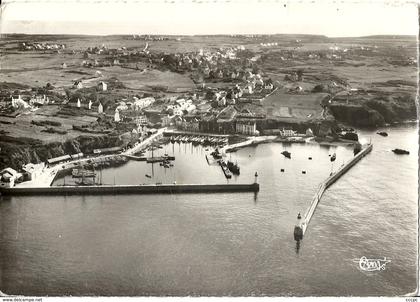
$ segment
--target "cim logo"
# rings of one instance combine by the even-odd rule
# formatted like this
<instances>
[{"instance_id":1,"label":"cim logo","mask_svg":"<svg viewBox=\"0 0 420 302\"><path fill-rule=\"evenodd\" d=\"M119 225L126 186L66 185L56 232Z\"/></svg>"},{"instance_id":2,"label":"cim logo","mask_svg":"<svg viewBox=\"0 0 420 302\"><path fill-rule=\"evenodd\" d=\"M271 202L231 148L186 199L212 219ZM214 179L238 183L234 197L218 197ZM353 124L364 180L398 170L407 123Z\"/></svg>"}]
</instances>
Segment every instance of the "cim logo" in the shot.
<instances>
[{"instance_id":1,"label":"cim logo","mask_svg":"<svg viewBox=\"0 0 420 302\"><path fill-rule=\"evenodd\" d=\"M382 259L369 259L364 256L359 259L355 259L354 263L356 261L359 265L359 269L362 271L372 272L377 271L382 271L386 269L386 264L391 262L391 260L390 260L385 257Z\"/></svg>"}]
</instances>

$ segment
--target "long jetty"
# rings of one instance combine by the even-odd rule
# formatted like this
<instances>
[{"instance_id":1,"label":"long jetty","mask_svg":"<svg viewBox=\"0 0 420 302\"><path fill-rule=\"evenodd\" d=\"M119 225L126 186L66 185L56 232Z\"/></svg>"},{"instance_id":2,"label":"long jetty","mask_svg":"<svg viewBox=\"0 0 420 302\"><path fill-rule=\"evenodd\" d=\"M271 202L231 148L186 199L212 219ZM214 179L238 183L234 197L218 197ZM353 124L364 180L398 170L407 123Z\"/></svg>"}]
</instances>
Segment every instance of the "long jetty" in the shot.
<instances>
[{"instance_id":1,"label":"long jetty","mask_svg":"<svg viewBox=\"0 0 420 302\"><path fill-rule=\"evenodd\" d=\"M225 153L234 150L242 148L249 146L265 143L272 141L277 137L275 136L263 136L259 137L254 137L250 138L247 140L239 143L228 145L220 149L220 152Z\"/></svg>"},{"instance_id":2,"label":"long jetty","mask_svg":"<svg viewBox=\"0 0 420 302\"><path fill-rule=\"evenodd\" d=\"M1 195L85 195L91 195L144 194L171 194L194 193L207 193L230 192L259 192L259 183L253 183L251 184L163 184L141 185L103 185L81 186L61 186L39 187L22 187L0 188Z\"/></svg>"},{"instance_id":3,"label":"long jetty","mask_svg":"<svg viewBox=\"0 0 420 302\"><path fill-rule=\"evenodd\" d=\"M330 187L334 183L352 167L358 162L366 155L372 151L373 145L371 144L367 144L366 148L363 149L345 164L338 169L337 171L332 173L329 177L318 186L318 189L313 198L310 205L306 211L300 223L297 224L294 229L294 236L296 240L302 239L305 233L316 208L320 201L326 189Z\"/></svg>"}]
</instances>

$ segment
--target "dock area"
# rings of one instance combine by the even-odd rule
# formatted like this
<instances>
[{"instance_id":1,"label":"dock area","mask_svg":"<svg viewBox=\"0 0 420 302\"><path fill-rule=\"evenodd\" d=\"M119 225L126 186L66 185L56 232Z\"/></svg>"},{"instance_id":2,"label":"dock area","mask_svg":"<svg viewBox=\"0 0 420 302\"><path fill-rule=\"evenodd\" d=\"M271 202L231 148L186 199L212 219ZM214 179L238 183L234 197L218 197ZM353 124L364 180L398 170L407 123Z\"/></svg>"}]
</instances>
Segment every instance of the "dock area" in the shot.
<instances>
[{"instance_id":1,"label":"dock area","mask_svg":"<svg viewBox=\"0 0 420 302\"><path fill-rule=\"evenodd\" d=\"M309 206L301 220L300 224L297 224L294 229L294 235L296 240L302 239L306 231L312 217L318 204L326 189L334 183L352 167L362 159L366 155L372 151L373 145L368 143L362 150L346 163L340 167L337 171L332 173L329 177L320 184Z\"/></svg>"},{"instance_id":2,"label":"dock area","mask_svg":"<svg viewBox=\"0 0 420 302\"><path fill-rule=\"evenodd\" d=\"M121 153L121 155L132 155L139 152L152 143L157 139L159 139L163 134L166 130L166 128L161 128L154 134L153 134L148 138L129 149Z\"/></svg>"},{"instance_id":3,"label":"dock area","mask_svg":"<svg viewBox=\"0 0 420 302\"><path fill-rule=\"evenodd\" d=\"M227 138L231 135L227 134L219 134L213 133L197 132L189 131L171 130L166 130L163 132L164 136L173 136L177 135L194 136L208 137L223 138Z\"/></svg>"},{"instance_id":4,"label":"dock area","mask_svg":"<svg viewBox=\"0 0 420 302\"><path fill-rule=\"evenodd\" d=\"M175 160L175 157L173 156L167 156L149 157L143 157L126 154L125 153L124 157L134 160L139 161L145 161L148 163L153 163L160 162L171 161Z\"/></svg>"},{"instance_id":5,"label":"dock area","mask_svg":"<svg viewBox=\"0 0 420 302\"><path fill-rule=\"evenodd\" d=\"M106 155L102 155L94 157L87 157L65 162L49 167L44 168L40 174L36 179L16 184L15 188L50 187L59 171L77 167L77 166L82 165L94 163L98 163L114 158L118 156L122 156L131 157L131 159L136 159L140 158L133 155L146 147L161 137L166 128L161 128L157 132L146 139L144 141L137 144L131 148L121 153L112 154Z\"/></svg>"},{"instance_id":6,"label":"dock area","mask_svg":"<svg viewBox=\"0 0 420 302\"><path fill-rule=\"evenodd\" d=\"M223 153L229 152L233 150L263 143L267 143L273 141L278 137L276 136L260 136L256 137L251 137L247 140L246 141L234 144L228 145L220 149L220 152Z\"/></svg>"},{"instance_id":7,"label":"dock area","mask_svg":"<svg viewBox=\"0 0 420 302\"><path fill-rule=\"evenodd\" d=\"M2 188L0 190L1 195L86 195L90 195L137 194L172 194L195 193L208 193L231 192L259 192L259 183L253 183L251 184L164 184L142 185L103 185L81 186L59 186L37 187L24 187Z\"/></svg>"},{"instance_id":8,"label":"dock area","mask_svg":"<svg viewBox=\"0 0 420 302\"><path fill-rule=\"evenodd\" d=\"M229 179L233 176L232 175L228 168L226 164L223 160L219 160L218 162L226 178Z\"/></svg>"}]
</instances>

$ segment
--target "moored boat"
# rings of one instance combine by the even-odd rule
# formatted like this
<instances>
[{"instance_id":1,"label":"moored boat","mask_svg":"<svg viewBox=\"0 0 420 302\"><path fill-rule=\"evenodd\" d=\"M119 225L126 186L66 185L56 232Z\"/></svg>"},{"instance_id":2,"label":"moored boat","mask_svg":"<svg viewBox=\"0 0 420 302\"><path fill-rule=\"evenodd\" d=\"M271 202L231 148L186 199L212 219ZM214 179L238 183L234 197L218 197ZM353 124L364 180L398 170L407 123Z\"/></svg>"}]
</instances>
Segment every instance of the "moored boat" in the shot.
<instances>
[{"instance_id":1,"label":"moored boat","mask_svg":"<svg viewBox=\"0 0 420 302\"><path fill-rule=\"evenodd\" d=\"M219 160L219 165L221 166L222 170L224 173L226 178L230 179L232 176L231 172L230 172L228 167L225 161L221 160Z\"/></svg>"},{"instance_id":2,"label":"moored boat","mask_svg":"<svg viewBox=\"0 0 420 302\"><path fill-rule=\"evenodd\" d=\"M228 169L234 174L237 175L241 174L240 173L240 168L238 164L236 163L234 163L230 161L228 161L227 164Z\"/></svg>"},{"instance_id":3,"label":"moored boat","mask_svg":"<svg viewBox=\"0 0 420 302\"><path fill-rule=\"evenodd\" d=\"M216 148L212 153L211 151L211 155L212 155L214 159L221 159L222 157L222 156L218 149Z\"/></svg>"},{"instance_id":4,"label":"moored boat","mask_svg":"<svg viewBox=\"0 0 420 302\"><path fill-rule=\"evenodd\" d=\"M92 170L89 170L80 168L78 169L73 169L72 172L72 176L73 178L94 177L96 176L96 172Z\"/></svg>"},{"instance_id":5,"label":"moored boat","mask_svg":"<svg viewBox=\"0 0 420 302\"><path fill-rule=\"evenodd\" d=\"M395 148L397 149L393 149L392 152L396 153L394 154L402 155L409 154L409 151L403 149Z\"/></svg>"},{"instance_id":6,"label":"moored boat","mask_svg":"<svg viewBox=\"0 0 420 302\"><path fill-rule=\"evenodd\" d=\"M290 159L291 157L291 153L285 150L286 151L281 152L281 154L285 156L285 157Z\"/></svg>"}]
</instances>

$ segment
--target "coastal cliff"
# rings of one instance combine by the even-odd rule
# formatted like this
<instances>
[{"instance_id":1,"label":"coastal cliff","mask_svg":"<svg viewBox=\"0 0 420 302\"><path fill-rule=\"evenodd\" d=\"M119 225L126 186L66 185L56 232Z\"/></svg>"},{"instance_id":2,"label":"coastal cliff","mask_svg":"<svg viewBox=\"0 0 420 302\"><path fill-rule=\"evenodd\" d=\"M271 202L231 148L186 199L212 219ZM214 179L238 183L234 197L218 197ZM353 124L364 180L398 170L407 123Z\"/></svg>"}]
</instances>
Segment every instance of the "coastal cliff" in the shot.
<instances>
[{"instance_id":1,"label":"coastal cliff","mask_svg":"<svg viewBox=\"0 0 420 302\"><path fill-rule=\"evenodd\" d=\"M10 167L18 170L25 164L30 162L35 163L43 162L50 158L61 156L67 154L73 154L81 152L86 153L92 153L95 148L102 148L120 146L123 142L120 136L111 136L107 135L101 136L82 136L63 142L56 142L48 144L44 144L39 140L28 138L14 138L3 134L0 139L0 170L6 167Z\"/></svg>"},{"instance_id":2,"label":"coastal cliff","mask_svg":"<svg viewBox=\"0 0 420 302\"><path fill-rule=\"evenodd\" d=\"M409 120L416 119L417 115L417 110L414 96L397 94L393 96L385 96L368 99L359 100L358 102L353 102L349 104L342 102L330 104L329 109L336 120L357 127L375 127L382 126L385 124L397 123Z\"/></svg>"}]
</instances>

